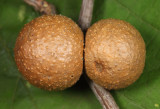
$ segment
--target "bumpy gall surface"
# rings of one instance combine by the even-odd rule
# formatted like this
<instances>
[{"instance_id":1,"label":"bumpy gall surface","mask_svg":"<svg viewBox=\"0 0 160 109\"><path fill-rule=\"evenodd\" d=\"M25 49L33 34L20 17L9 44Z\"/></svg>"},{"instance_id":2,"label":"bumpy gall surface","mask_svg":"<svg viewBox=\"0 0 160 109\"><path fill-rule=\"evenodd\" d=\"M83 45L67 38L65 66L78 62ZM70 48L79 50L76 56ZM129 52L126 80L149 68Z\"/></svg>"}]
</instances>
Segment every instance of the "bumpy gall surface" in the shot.
<instances>
[{"instance_id":1,"label":"bumpy gall surface","mask_svg":"<svg viewBox=\"0 0 160 109\"><path fill-rule=\"evenodd\" d=\"M25 78L27 80L32 84L40 88L42 88L48 90L62 90L66 88L70 87L78 81L82 72L83 62L83 34L81 30L75 22L74 22L70 19L64 16L58 15L50 16L52 15L46 15L37 18L33 20L24 26L24 27L21 31L16 41L14 52L15 56L15 60L18 68L19 70Z\"/></svg>"},{"instance_id":2,"label":"bumpy gall surface","mask_svg":"<svg viewBox=\"0 0 160 109\"><path fill-rule=\"evenodd\" d=\"M88 30L86 35L85 50L85 66L88 77L98 84L108 89L118 89L127 87L138 79L143 71L145 63L145 53L146 55L145 45L144 41L140 34L135 28L125 21L113 19L106 19L98 22L92 25Z\"/></svg>"}]
</instances>

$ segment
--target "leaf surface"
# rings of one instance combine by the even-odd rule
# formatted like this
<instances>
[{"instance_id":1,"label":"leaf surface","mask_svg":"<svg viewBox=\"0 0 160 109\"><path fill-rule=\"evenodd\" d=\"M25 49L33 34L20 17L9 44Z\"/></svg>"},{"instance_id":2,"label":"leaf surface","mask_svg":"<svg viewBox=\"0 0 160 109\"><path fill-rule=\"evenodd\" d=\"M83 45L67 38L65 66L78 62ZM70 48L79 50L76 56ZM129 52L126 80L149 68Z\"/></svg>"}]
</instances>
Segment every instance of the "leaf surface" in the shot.
<instances>
[{"instance_id":1,"label":"leaf surface","mask_svg":"<svg viewBox=\"0 0 160 109\"><path fill-rule=\"evenodd\" d=\"M1 109L52 109L100 109L101 107L99 103L94 95L85 81L83 77L81 77L80 81L75 85L73 87L63 91L58 92L52 91L50 92L39 89L33 86L23 79L23 78L18 71L16 65L14 61L14 56L13 51L15 42L19 32L23 25L30 21L34 18L39 16L40 14L31 7L24 3L23 0L1 0L0 5L0 105ZM160 107L160 47L160 0L137 0L139 1L131 0L95 0L94 6L93 17L92 23L93 23L101 19L112 18L121 19L126 21L130 23L138 29L142 36L146 44L147 55L146 58L146 63L143 74L141 76L136 82L127 88L116 91L111 91L111 92L120 108L123 109L159 109ZM49 2L54 3L57 8L58 13L67 16L71 18L77 22L79 14L81 4L81 0L49 0Z\"/></svg>"}]
</instances>

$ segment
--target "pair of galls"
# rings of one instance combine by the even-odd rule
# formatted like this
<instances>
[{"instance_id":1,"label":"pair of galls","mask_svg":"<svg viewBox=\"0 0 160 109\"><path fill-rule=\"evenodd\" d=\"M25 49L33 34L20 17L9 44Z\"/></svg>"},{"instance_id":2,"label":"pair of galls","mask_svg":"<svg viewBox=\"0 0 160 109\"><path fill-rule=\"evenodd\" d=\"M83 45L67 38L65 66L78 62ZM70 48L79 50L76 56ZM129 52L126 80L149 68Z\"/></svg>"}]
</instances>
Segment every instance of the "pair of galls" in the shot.
<instances>
[{"instance_id":1,"label":"pair of galls","mask_svg":"<svg viewBox=\"0 0 160 109\"><path fill-rule=\"evenodd\" d=\"M78 81L82 73L83 65L83 61L84 39L83 33L77 24L70 19L64 16L58 15L50 16L52 15L48 15L39 17L33 20L24 26L19 35L16 41L14 52L15 56L15 60L19 70L25 78L27 80L32 84L40 88L48 90L62 90L70 87ZM108 89L117 89L126 87L131 84L136 80L137 80L143 71L145 60L145 44L139 32L135 28L125 21L112 19L107 19L105 20L101 20L94 24L87 30L85 44L85 66L88 77L96 83Z\"/></svg>"}]
</instances>

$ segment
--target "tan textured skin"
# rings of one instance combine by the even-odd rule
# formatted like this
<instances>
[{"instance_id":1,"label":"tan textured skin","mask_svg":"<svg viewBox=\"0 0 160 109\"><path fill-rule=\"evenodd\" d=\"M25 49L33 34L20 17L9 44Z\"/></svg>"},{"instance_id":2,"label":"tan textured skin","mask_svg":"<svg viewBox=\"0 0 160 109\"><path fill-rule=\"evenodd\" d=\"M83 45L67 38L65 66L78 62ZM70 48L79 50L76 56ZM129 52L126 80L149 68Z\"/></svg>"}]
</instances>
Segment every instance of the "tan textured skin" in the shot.
<instances>
[{"instance_id":1,"label":"tan textured skin","mask_svg":"<svg viewBox=\"0 0 160 109\"><path fill-rule=\"evenodd\" d=\"M85 64L86 72L90 79L91 79L98 84L110 90L113 89L117 89L124 88L128 86L137 80L143 71L145 63L145 53L146 55L145 45L144 41L140 34L135 28L125 21L113 19L104 19L106 20L101 20L91 26L88 30L86 34L85 51Z\"/></svg>"},{"instance_id":2,"label":"tan textured skin","mask_svg":"<svg viewBox=\"0 0 160 109\"><path fill-rule=\"evenodd\" d=\"M25 78L26 79L32 84L40 88L42 88L48 90L62 90L66 88L70 87L78 81L82 72L83 64L83 34L81 30L75 22L74 22L70 19L64 16L58 15L50 16L52 15L45 15L47 16L42 16L35 19L30 22L24 26L24 27L21 31L16 41L14 52L15 56L15 60L19 70Z\"/></svg>"}]
</instances>

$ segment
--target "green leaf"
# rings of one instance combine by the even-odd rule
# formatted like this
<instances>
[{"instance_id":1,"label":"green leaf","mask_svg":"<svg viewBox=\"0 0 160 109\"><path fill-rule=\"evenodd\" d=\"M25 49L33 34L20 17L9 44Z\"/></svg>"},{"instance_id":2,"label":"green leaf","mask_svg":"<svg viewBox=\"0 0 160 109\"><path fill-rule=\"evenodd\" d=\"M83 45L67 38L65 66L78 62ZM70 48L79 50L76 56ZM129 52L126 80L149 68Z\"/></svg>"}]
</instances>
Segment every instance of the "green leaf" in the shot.
<instances>
[{"instance_id":1,"label":"green leaf","mask_svg":"<svg viewBox=\"0 0 160 109\"><path fill-rule=\"evenodd\" d=\"M58 92L52 91L50 92L39 89L31 85L23 79L18 71L14 61L14 57L13 50L15 42L19 32L23 25L30 21L41 14L35 11L32 7L24 3L23 0L1 0L0 5L0 108L3 109L68 109L100 109L101 107L99 103L94 95L88 86L83 77L81 77L80 81L73 87L63 91ZM139 1L131 0L95 0L94 6L93 17L92 23L93 23L101 19L110 18L114 18L121 19L127 21L137 28L140 32L146 44L147 55L146 58L146 63L143 74L141 76L136 82L127 88L116 91L111 91L111 92L120 108L123 109L159 109L160 107L160 47L160 0L137 0ZM81 4L81 0L49 0L50 2L55 4L59 13L63 15L67 16L71 18L77 22Z\"/></svg>"}]
</instances>

